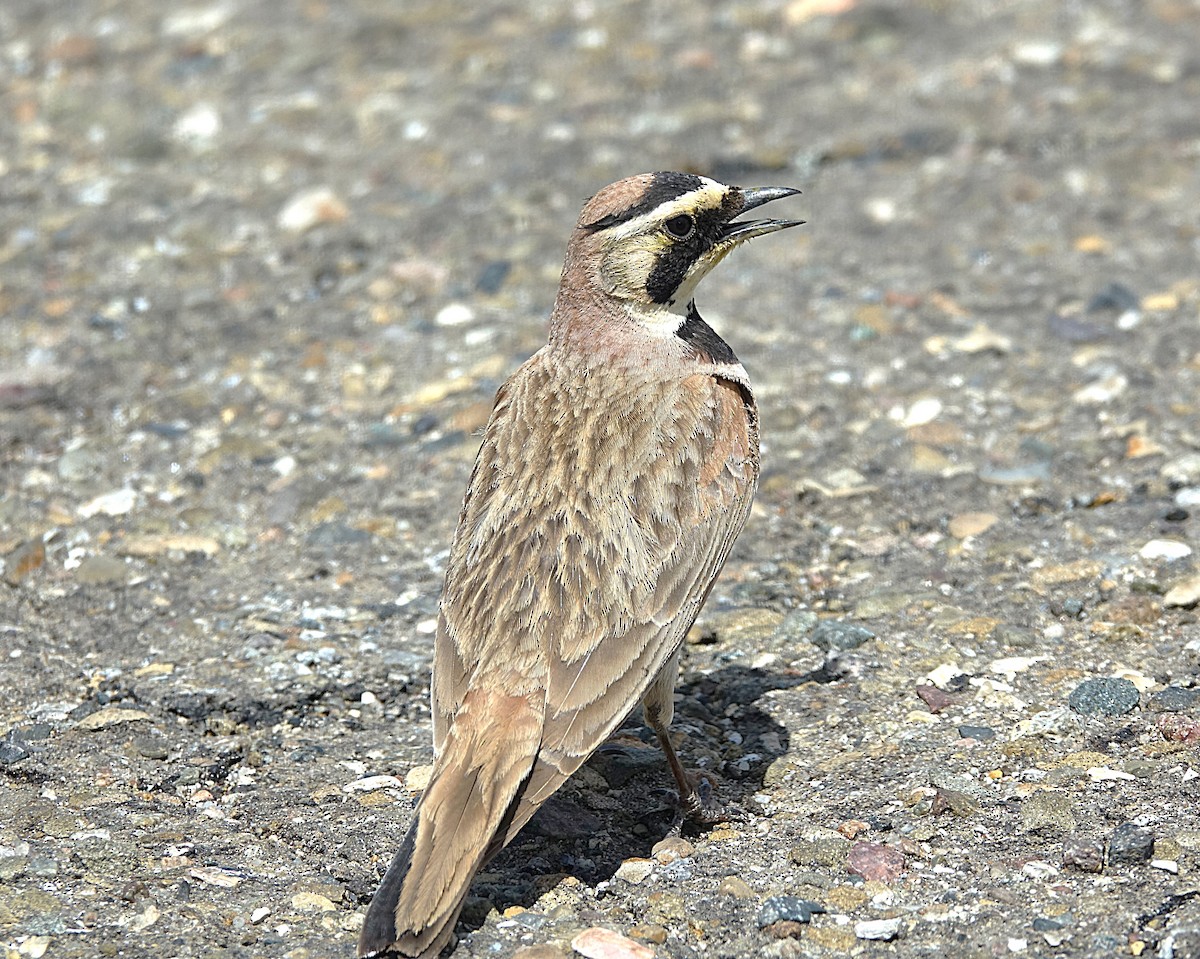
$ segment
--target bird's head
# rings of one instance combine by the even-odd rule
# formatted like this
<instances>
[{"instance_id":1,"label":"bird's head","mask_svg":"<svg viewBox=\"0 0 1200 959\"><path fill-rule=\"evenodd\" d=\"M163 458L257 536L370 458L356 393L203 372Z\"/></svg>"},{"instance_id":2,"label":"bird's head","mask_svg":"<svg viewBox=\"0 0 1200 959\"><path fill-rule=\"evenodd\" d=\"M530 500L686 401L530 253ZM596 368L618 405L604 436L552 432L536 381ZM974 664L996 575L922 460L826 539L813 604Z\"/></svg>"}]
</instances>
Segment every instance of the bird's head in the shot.
<instances>
[{"instance_id":1,"label":"bird's head","mask_svg":"<svg viewBox=\"0 0 1200 959\"><path fill-rule=\"evenodd\" d=\"M563 281L586 284L619 302L636 321L656 332L671 333L680 325L699 281L735 247L750 238L798 225L802 220L736 220L740 215L770 201L801 192L784 187L740 188L695 175L675 172L660 172L630 177L603 188L585 204L569 246Z\"/></svg>"}]
</instances>

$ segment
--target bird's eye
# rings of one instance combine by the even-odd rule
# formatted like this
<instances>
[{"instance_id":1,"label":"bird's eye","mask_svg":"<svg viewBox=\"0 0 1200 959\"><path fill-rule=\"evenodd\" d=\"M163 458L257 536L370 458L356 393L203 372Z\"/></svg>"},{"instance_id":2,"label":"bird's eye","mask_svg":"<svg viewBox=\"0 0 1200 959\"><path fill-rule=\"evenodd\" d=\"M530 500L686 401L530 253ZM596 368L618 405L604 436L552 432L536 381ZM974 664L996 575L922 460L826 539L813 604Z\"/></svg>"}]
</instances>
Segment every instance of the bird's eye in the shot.
<instances>
[{"instance_id":1,"label":"bird's eye","mask_svg":"<svg viewBox=\"0 0 1200 959\"><path fill-rule=\"evenodd\" d=\"M685 214L681 214L668 219L665 223L666 230L673 238L682 240L687 238L691 235L695 228L695 222L692 216Z\"/></svg>"}]
</instances>

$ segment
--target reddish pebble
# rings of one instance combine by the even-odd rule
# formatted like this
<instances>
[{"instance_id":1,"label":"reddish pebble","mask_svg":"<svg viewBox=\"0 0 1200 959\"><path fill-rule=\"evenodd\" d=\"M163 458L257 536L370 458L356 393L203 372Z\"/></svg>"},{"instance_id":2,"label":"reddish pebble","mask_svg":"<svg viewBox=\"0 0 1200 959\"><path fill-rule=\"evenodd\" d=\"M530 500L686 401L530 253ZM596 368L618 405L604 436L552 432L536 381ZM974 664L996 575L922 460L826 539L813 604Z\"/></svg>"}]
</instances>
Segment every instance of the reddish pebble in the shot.
<instances>
[{"instance_id":1,"label":"reddish pebble","mask_svg":"<svg viewBox=\"0 0 1200 959\"><path fill-rule=\"evenodd\" d=\"M573 950L588 959L654 959L655 955L653 950L613 931L598 927L592 927L583 931L573 939L571 945Z\"/></svg>"},{"instance_id":2,"label":"reddish pebble","mask_svg":"<svg viewBox=\"0 0 1200 959\"><path fill-rule=\"evenodd\" d=\"M904 870L904 854L897 849L883 844L867 842L859 842L852 846L848 855L848 868L851 873L856 874L868 880L875 880L887 883L896 880Z\"/></svg>"}]
</instances>

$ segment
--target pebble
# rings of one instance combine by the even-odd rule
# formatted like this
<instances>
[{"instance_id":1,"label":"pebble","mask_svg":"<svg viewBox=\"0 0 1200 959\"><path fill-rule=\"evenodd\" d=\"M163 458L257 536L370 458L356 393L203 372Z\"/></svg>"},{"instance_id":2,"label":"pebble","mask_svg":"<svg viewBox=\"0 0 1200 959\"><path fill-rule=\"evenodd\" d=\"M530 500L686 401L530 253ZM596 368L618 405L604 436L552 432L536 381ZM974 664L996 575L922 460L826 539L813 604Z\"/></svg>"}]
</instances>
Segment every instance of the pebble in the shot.
<instances>
[{"instance_id":1,"label":"pebble","mask_svg":"<svg viewBox=\"0 0 1200 959\"><path fill-rule=\"evenodd\" d=\"M668 935L666 928L660 925L653 923L640 923L630 928L630 933L634 938L658 944L664 943Z\"/></svg>"},{"instance_id":2,"label":"pebble","mask_svg":"<svg viewBox=\"0 0 1200 959\"><path fill-rule=\"evenodd\" d=\"M614 873L614 877L632 884L640 884L652 874L655 865L653 860L642 858L631 858L623 861Z\"/></svg>"},{"instance_id":3,"label":"pebble","mask_svg":"<svg viewBox=\"0 0 1200 959\"><path fill-rule=\"evenodd\" d=\"M939 399L932 397L918 399L906 412L902 407L892 411L892 418L897 419L901 427L908 428L922 425L932 422L942 411L943 405Z\"/></svg>"},{"instance_id":4,"label":"pebble","mask_svg":"<svg viewBox=\"0 0 1200 959\"><path fill-rule=\"evenodd\" d=\"M1036 462L1006 467L982 466L977 473L982 481L995 485L1020 485L1033 484L1050 480L1051 475L1050 464L1046 462Z\"/></svg>"},{"instance_id":5,"label":"pebble","mask_svg":"<svg viewBox=\"0 0 1200 959\"><path fill-rule=\"evenodd\" d=\"M963 725L958 727L958 732L961 738L972 739L982 741L993 739L996 735L995 730L990 727L984 726Z\"/></svg>"},{"instance_id":6,"label":"pebble","mask_svg":"<svg viewBox=\"0 0 1200 959\"><path fill-rule=\"evenodd\" d=\"M1143 559L1152 560L1160 559L1169 561L1173 561L1185 558L1193 553L1191 547L1184 543L1176 540L1156 539L1147 542L1138 553Z\"/></svg>"},{"instance_id":7,"label":"pebble","mask_svg":"<svg viewBox=\"0 0 1200 959\"><path fill-rule=\"evenodd\" d=\"M1139 705L1140 695L1135 684L1128 680L1103 677L1085 680L1072 691L1068 699L1068 704L1072 710L1082 715L1095 715L1118 716L1130 713Z\"/></svg>"},{"instance_id":8,"label":"pebble","mask_svg":"<svg viewBox=\"0 0 1200 959\"><path fill-rule=\"evenodd\" d=\"M899 936L902 925L902 919L897 917L888 919L866 920L856 922L854 928L856 937L860 939L884 941L891 941Z\"/></svg>"},{"instance_id":9,"label":"pebble","mask_svg":"<svg viewBox=\"0 0 1200 959\"><path fill-rule=\"evenodd\" d=\"M1168 686L1151 696L1149 703L1151 709L1161 712L1181 712L1200 705L1200 688L1187 688L1175 686Z\"/></svg>"},{"instance_id":10,"label":"pebble","mask_svg":"<svg viewBox=\"0 0 1200 959\"><path fill-rule=\"evenodd\" d=\"M805 609L793 609L786 613L783 619L777 627L771 639L772 643L790 647L794 646L805 640L818 624L819 618L815 612Z\"/></svg>"},{"instance_id":11,"label":"pebble","mask_svg":"<svg viewBox=\"0 0 1200 959\"><path fill-rule=\"evenodd\" d=\"M134 709L126 709L114 706L106 706L81 719L78 724L79 730L94 731L112 726L152 718L145 712Z\"/></svg>"},{"instance_id":12,"label":"pebble","mask_svg":"<svg viewBox=\"0 0 1200 959\"><path fill-rule=\"evenodd\" d=\"M943 663L925 675L928 682L940 689L948 691L957 691L965 687L966 677L961 668L951 663Z\"/></svg>"},{"instance_id":13,"label":"pebble","mask_svg":"<svg viewBox=\"0 0 1200 959\"><path fill-rule=\"evenodd\" d=\"M46 557L45 547L42 539L36 538L25 542L5 558L3 577L4 582L11 586L15 586L28 574L44 565Z\"/></svg>"},{"instance_id":14,"label":"pebble","mask_svg":"<svg viewBox=\"0 0 1200 959\"><path fill-rule=\"evenodd\" d=\"M819 623L809 637L809 642L823 650L832 651L846 651L859 647L877 635L867 628L842 621L825 620Z\"/></svg>"},{"instance_id":15,"label":"pebble","mask_svg":"<svg viewBox=\"0 0 1200 959\"><path fill-rule=\"evenodd\" d=\"M91 556L84 559L75 571L75 578L77 582L86 585L105 585L125 582L128 575L128 568L125 562L113 557L103 556Z\"/></svg>"},{"instance_id":16,"label":"pebble","mask_svg":"<svg viewBox=\"0 0 1200 959\"><path fill-rule=\"evenodd\" d=\"M703 622L693 626L687 635L687 643L695 645L717 642L734 644L761 645L770 639L784 619L784 615L772 609L756 607L743 607L734 609L718 611L706 616Z\"/></svg>"},{"instance_id":17,"label":"pebble","mask_svg":"<svg viewBox=\"0 0 1200 959\"><path fill-rule=\"evenodd\" d=\"M198 150L210 149L222 128L221 115L214 105L206 103L199 103L190 108L178 117L172 128L172 134L177 140Z\"/></svg>"},{"instance_id":18,"label":"pebble","mask_svg":"<svg viewBox=\"0 0 1200 959\"><path fill-rule=\"evenodd\" d=\"M932 684L921 684L916 687L916 693L927 706L931 714L936 714L949 707L959 702L959 697L947 692Z\"/></svg>"},{"instance_id":19,"label":"pebble","mask_svg":"<svg viewBox=\"0 0 1200 959\"><path fill-rule=\"evenodd\" d=\"M845 837L833 830L819 829L800 837L789 850L788 855L791 862L803 866L822 866L834 868L845 867L850 846Z\"/></svg>"},{"instance_id":20,"label":"pebble","mask_svg":"<svg viewBox=\"0 0 1200 959\"><path fill-rule=\"evenodd\" d=\"M1142 828L1131 822L1125 822L1115 828L1108 841L1108 864L1113 865L1137 865L1149 862L1153 858L1154 836L1150 830Z\"/></svg>"},{"instance_id":21,"label":"pebble","mask_svg":"<svg viewBox=\"0 0 1200 959\"><path fill-rule=\"evenodd\" d=\"M960 514L951 518L948 524L948 529L951 535L958 539L963 539L983 533L999 521L999 517L994 514L985 512L970 512Z\"/></svg>"},{"instance_id":22,"label":"pebble","mask_svg":"<svg viewBox=\"0 0 1200 959\"><path fill-rule=\"evenodd\" d=\"M140 756L148 759L163 760L169 756L169 747L166 740L158 737L146 736L135 737L134 746Z\"/></svg>"},{"instance_id":23,"label":"pebble","mask_svg":"<svg viewBox=\"0 0 1200 959\"><path fill-rule=\"evenodd\" d=\"M1105 848L1103 841L1095 838L1085 837L1073 837L1064 843L1062 859L1064 867L1084 872L1095 873L1101 872L1104 866Z\"/></svg>"},{"instance_id":24,"label":"pebble","mask_svg":"<svg viewBox=\"0 0 1200 959\"><path fill-rule=\"evenodd\" d=\"M789 895L771 896L764 901L757 917L757 922L760 929L778 922L787 922L808 923L813 915L825 912L824 906L816 902Z\"/></svg>"},{"instance_id":25,"label":"pebble","mask_svg":"<svg viewBox=\"0 0 1200 959\"><path fill-rule=\"evenodd\" d=\"M0 765L5 766L14 764L28 757L30 752L23 744L18 741L6 739L0 742Z\"/></svg>"},{"instance_id":26,"label":"pebble","mask_svg":"<svg viewBox=\"0 0 1200 959\"><path fill-rule=\"evenodd\" d=\"M136 502L136 491L129 488L123 488L97 497L90 501L78 507L78 515L83 518L89 518L98 514L113 516L125 515L132 510Z\"/></svg>"},{"instance_id":27,"label":"pebble","mask_svg":"<svg viewBox=\"0 0 1200 959\"><path fill-rule=\"evenodd\" d=\"M1074 402L1080 405L1102 405L1110 402L1122 394L1128 386L1128 377L1121 373L1112 373L1076 391L1073 395Z\"/></svg>"},{"instance_id":28,"label":"pebble","mask_svg":"<svg viewBox=\"0 0 1200 959\"><path fill-rule=\"evenodd\" d=\"M904 854L897 848L879 843L865 842L857 842L850 848L847 859L847 866L850 872L868 880L874 880L886 883L894 881L903 873L905 865Z\"/></svg>"},{"instance_id":29,"label":"pebble","mask_svg":"<svg viewBox=\"0 0 1200 959\"><path fill-rule=\"evenodd\" d=\"M722 879L718 889L719 894L731 896L738 899L746 899L753 898L755 894L752 888L740 877L731 875Z\"/></svg>"},{"instance_id":30,"label":"pebble","mask_svg":"<svg viewBox=\"0 0 1200 959\"><path fill-rule=\"evenodd\" d=\"M1179 487L1200 486L1200 452L1189 452L1163 464L1159 471L1162 478L1174 486Z\"/></svg>"},{"instance_id":31,"label":"pebble","mask_svg":"<svg viewBox=\"0 0 1200 959\"><path fill-rule=\"evenodd\" d=\"M455 302L445 306L435 315L434 322L440 326L456 326L465 324L475 321L475 312L467 304Z\"/></svg>"},{"instance_id":32,"label":"pebble","mask_svg":"<svg viewBox=\"0 0 1200 959\"><path fill-rule=\"evenodd\" d=\"M1162 601L1164 606L1189 608L1200 604L1200 573L1197 573L1173 585L1164 596Z\"/></svg>"},{"instance_id":33,"label":"pebble","mask_svg":"<svg viewBox=\"0 0 1200 959\"><path fill-rule=\"evenodd\" d=\"M1021 828L1023 832L1055 832L1070 833L1076 828L1076 821L1070 800L1063 794L1051 791L1035 793L1021 803Z\"/></svg>"},{"instance_id":34,"label":"pebble","mask_svg":"<svg viewBox=\"0 0 1200 959\"><path fill-rule=\"evenodd\" d=\"M668 836L658 842L652 847L651 854L655 861L663 866L675 861L693 856L696 848L687 840L677 836Z\"/></svg>"},{"instance_id":35,"label":"pebble","mask_svg":"<svg viewBox=\"0 0 1200 959\"><path fill-rule=\"evenodd\" d=\"M304 891L296 893L291 899L291 907L299 912L331 912L336 910L336 906L329 898L316 893Z\"/></svg>"},{"instance_id":36,"label":"pebble","mask_svg":"<svg viewBox=\"0 0 1200 959\"><path fill-rule=\"evenodd\" d=\"M371 792L385 788L404 788L406 783L394 776L388 775L376 775L358 779L344 785L341 790L347 793L364 792Z\"/></svg>"},{"instance_id":37,"label":"pebble","mask_svg":"<svg viewBox=\"0 0 1200 959\"><path fill-rule=\"evenodd\" d=\"M277 224L280 229L290 233L301 234L322 223L342 221L346 219L349 212L344 202L329 187L316 187L296 193L284 206L277 215Z\"/></svg>"},{"instance_id":38,"label":"pebble","mask_svg":"<svg viewBox=\"0 0 1200 959\"><path fill-rule=\"evenodd\" d=\"M599 927L591 927L580 933L572 939L571 946L573 950L588 959L655 959L653 950L613 931Z\"/></svg>"}]
</instances>

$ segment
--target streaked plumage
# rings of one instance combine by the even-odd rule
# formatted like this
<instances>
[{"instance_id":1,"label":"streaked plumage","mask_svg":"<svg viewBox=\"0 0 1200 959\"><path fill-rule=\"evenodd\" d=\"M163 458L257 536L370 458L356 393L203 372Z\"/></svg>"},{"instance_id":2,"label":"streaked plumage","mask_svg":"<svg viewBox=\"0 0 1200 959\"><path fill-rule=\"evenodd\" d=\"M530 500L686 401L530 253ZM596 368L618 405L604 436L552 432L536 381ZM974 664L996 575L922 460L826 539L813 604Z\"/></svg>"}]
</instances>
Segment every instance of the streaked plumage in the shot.
<instances>
[{"instance_id":1,"label":"streaked plumage","mask_svg":"<svg viewBox=\"0 0 1200 959\"><path fill-rule=\"evenodd\" d=\"M795 224L792 220L729 224L742 211L798 191L782 189L742 190L692 175L667 173L629 178L607 187L586 203L568 249L547 343L500 388L468 488L449 558L439 620L432 687L436 765L412 826L370 907L359 943L359 955L395 954L433 959L449 940L473 876L615 729L640 700L665 749L686 803L696 799L667 740L679 649L747 517L758 473L758 416L746 372L723 340L700 318L690 298L697 282L740 240Z\"/></svg>"}]
</instances>

